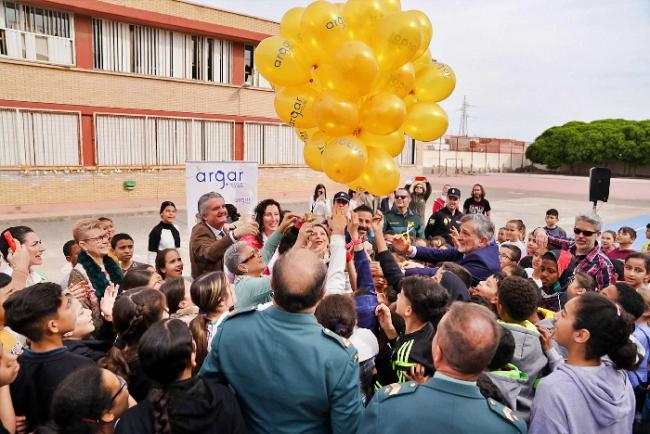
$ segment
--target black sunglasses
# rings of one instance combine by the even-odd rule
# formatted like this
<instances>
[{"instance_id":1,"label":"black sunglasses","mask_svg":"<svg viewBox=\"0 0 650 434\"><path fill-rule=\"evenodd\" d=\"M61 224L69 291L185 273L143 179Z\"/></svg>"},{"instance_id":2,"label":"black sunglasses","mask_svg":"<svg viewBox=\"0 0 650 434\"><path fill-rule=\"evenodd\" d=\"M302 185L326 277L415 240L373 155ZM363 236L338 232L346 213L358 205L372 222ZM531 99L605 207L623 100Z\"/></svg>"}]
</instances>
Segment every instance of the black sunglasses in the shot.
<instances>
[{"instance_id":1,"label":"black sunglasses","mask_svg":"<svg viewBox=\"0 0 650 434\"><path fill-rule=\"evenodd\" d=\"M395 198L398 199L405 199L409 197L406 195L395 195Z\"/></svg>"},{"instance_id":2,"label":"black sunglasses","mask_svg":"<svg viewBox=\"0 0 650 434\"><path fill-rule=\"evenodd\" d=\"M589 237L597 233L597 231L590 231L584 230L574 227L574 234L579 235L579 234L583 234L584 236Z\"/></svg>"}]
</instances>

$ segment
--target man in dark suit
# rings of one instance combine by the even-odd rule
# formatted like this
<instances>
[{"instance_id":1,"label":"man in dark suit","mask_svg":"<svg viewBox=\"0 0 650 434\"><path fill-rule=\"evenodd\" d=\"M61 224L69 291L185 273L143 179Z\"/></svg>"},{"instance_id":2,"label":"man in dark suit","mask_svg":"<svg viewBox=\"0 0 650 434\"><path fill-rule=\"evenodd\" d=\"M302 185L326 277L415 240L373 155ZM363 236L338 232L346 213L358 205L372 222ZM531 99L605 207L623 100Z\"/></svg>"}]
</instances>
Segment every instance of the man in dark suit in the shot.
<instances>
[{"instance_id":1,"label":"man in dark suit","mask_svg":"<svg viewBox=\"0 0 650 434\"><path fill-rule=\"evenodd\" d=\"M203 219L193 227L190 240L190 256L192 277L196 279L203 274L214 271L223 271L223 260L224 254L228 247L244 236L258 234L258 228L256 223L248 223L240 226L231 232L223 227L227 222L228 214L223 197L214 191L203 195L199 198L198 205L199 216Z\"/></svg>"}]
</instances>

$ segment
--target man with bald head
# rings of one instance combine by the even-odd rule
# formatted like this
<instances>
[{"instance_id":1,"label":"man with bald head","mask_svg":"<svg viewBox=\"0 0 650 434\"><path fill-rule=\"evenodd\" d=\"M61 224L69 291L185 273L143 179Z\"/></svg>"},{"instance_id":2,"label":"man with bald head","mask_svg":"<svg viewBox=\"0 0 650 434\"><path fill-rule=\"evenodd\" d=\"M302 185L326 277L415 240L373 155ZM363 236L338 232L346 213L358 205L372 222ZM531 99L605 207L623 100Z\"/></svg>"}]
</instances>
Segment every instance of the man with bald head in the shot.
<instances>
[{"instance_id":1,"label":"man with bald head","mask_svg":"<svg viewBox=\"0 0 650 434\"><path fill-rule=\"evenodd\" d=\"M455 302L440 322L432 344L433 358L436 374L423 384L412 382L389 385L377 392L365 411L359 433L429 432L434 433L514 433L526 433L526 423L508 408L490 398L486 399L482 396L476 383L479 375L489 364L496 351L500 336L500 329L493 314L486 308L473 303Z\"/></svg>"},{"instance_id":2,"label":"man with bald head","mask_svg":"<svg viewBox=\"0 0 650 434\"><path fill-rule=\"evenodd\" d=\"M267 432L280 433L353 433L357 430L362 411L359 382L358 354L348 341L319 325L314 315L315 309L323 297L327 268L311 250L295 247L280 257L275 264L271 281L274 305L265 310L247 310L230 315L222 324L212 342L212 348L199 373L204 376L216 378L231 386L236 394L249 431L257 433Z\"/></svg>"}]
</instances>

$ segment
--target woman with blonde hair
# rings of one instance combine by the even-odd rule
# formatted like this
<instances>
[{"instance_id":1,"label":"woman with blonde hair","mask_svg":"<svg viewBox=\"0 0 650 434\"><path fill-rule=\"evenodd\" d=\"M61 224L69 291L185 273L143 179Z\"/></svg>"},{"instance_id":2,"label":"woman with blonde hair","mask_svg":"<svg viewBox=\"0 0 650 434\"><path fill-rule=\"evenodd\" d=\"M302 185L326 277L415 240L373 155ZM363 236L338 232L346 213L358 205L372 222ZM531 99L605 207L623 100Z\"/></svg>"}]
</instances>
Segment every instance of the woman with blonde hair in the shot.
<instances>
[{"instance_id":1,"label":"woman with blonde hair","mask_svg":"<svg viewBox=\"0 0 650 434\"><path fill-rule=\"evenodd\" d=\"M87 281L92 288L95 296L98 300L102 298L107 288L111 285L120 285L124 276L119 265L109 254L109 235L103 222L95 219L83 219L76 224L73 229L73 237L82 249L77 258L77 264L73 269L70 275L69 282L69 287L81 281Z\"/></svg>"}]
</instances>

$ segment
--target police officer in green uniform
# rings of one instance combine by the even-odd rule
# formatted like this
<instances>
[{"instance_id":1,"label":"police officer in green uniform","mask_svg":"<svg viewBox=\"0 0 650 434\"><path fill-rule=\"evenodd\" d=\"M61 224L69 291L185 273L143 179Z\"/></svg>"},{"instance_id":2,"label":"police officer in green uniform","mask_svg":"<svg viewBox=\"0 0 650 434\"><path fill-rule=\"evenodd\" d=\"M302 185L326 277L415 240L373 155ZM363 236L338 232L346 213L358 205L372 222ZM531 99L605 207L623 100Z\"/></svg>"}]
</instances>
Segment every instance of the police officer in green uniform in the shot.
<instances>
[{"instance_id":1,"label":"police officer in green uniform","mask_svg":"<svg viewBox=\"0 0 650 434\"><path fill-rule=\"evenodd\" d=\"M395 195L395 204L393 210L385 214L384 219L384 232L391 230L397 235L402 235L411 240L417 238L424 238L424 228L420 216L412 211L409 207L411 200L410 193L405 189L401 188L396 190Z\"/></svg>"},{"instance_id":2,"label":"police officer in green uniform","mask_svg":"<svg viewBox=\"0 0 650 434\"><path fill-rule=\"evenodd\" d=\"M505 434L526 433L527 429L524 421L510 409L492 399L487 399L482 396L476 384L477 377L488 365L494 355L499 339L499 330L493 314L485 307L470 303L456 302L440 322L432 344L434 363L437 369L433 377L421 385L413 381L386 386L377 392L365 411L359 433L406 433Z\"/></svg>"},{"instance_id":3,"label":"police officer in green uniform","mask_svg":"<svg viewBox=\"0 0 650 434\"><path fill-rule=\"evenodd\" d=\"M358 354L348 341L319 325L313 313L323 295L327 268L311 250L294 248L275 263L272 281L274 305L263 311L251 310L232 315L225 320L214 338L211 351L200 370L201 375L219 378L232 387L237 396L249 431L256 433L353 433L357 431L363 408L360 395Z\"/></svg>"}]
</instances>

